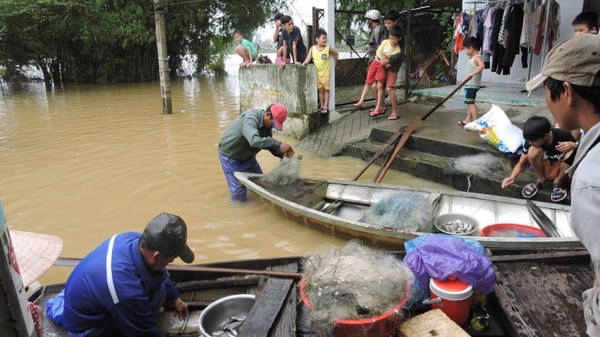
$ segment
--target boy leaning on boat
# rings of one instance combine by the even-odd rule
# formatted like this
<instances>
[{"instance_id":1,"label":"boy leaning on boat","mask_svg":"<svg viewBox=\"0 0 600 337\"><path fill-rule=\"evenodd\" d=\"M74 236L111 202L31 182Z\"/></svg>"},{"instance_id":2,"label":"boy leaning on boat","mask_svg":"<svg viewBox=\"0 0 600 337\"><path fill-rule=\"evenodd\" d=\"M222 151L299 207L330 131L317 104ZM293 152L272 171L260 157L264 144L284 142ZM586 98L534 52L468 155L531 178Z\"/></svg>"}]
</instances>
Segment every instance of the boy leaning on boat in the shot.
<instances>
[{"instance_id":1,"label":"boy leaning on boat","mask_svg":"<svg viewBox=\"0 0 600 337\"><path fill-rule=\"evenodd\" d=\"M543 84L546 95L546 102L557 123L565 130L582 128L584 132L572 165L567 172L572 178L571 187L571 203L570 224L577 236L590 253L595 274L594 286L583 293L583 307L587 328L587 335L595 337L600 335L600 221L600 155L600 146L596 146L600 141L600 34L580 34L554 47L547 56L541 73L527 83L527 90L531 91Z\"/></svg>"},{"instance_id":2,"label":"boy leaning on boat","mask_svg":"<svg viewBox=\"0 0 600 337\"><path fill-rule=\"evenodd\" d=\"M523 153L509 176L504 179L501 186L503 188L513 183L519 174L530 164L537 181L525 185L522 191L523 197L529 199L535 196L539 190L545 185L547 181L552 181L552 187L551 200L558 203L567 197L566 180L566 170L572 165L578 143L571 132L551 127L550 121L546 117L538 116L533 116L526 120L523 126L523 137L525 141L523 148Z\"/></svg>"}]
</instances>

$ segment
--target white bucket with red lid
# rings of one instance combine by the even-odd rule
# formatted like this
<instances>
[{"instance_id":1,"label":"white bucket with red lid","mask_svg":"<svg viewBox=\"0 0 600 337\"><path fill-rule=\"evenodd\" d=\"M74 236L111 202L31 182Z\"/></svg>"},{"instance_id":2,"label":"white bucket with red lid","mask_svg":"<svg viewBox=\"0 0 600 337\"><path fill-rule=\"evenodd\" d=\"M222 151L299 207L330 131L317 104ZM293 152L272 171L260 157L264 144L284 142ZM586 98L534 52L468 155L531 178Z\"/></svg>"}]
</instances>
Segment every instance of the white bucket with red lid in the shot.
<instances>
[{"instance_id":1,"label":"white bucket with red lid","mask_svg":"<svg viewBox=\"0 0 600 337\"><path fill-rule=\"evenodd\" d=\"M441 280L430 278L429 285L432 299L438 298L442 299L438 301L433 301L432 307L441 309L447 316L460 325L466 323L469 317L473 292L472 286L450 275L447 280Z\"/></svg>"}]
</instances>

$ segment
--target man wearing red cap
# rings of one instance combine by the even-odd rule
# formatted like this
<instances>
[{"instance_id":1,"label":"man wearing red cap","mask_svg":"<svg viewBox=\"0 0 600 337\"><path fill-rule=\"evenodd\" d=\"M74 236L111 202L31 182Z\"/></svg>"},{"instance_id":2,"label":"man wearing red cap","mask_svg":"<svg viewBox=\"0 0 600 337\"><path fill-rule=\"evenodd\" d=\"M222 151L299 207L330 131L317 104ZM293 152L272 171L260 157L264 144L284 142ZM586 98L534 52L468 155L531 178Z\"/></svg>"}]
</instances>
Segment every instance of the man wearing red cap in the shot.
<instances>
[{"instance_id":1,"label":"man wearing red cap","mask_svg":"<svg viewBox=\"0 0 600 337\"><path fill-rule=\"evenodd\" d=\"M264 173L256 159L256 155L261 149L266 149L279 158L288 157L293 157L294 153L292 147L288 144L280 142L272 138L272 128L282 131L283 123L287 117L287 109L282 103L273 103L266 110L258 109L250 110L243 113L235 119L222 136L219 142L218 151L220 161L230 192L232 200L241 201L247 201L247 189L234 177L234 172Z\"/></svg>"}]
</instances>

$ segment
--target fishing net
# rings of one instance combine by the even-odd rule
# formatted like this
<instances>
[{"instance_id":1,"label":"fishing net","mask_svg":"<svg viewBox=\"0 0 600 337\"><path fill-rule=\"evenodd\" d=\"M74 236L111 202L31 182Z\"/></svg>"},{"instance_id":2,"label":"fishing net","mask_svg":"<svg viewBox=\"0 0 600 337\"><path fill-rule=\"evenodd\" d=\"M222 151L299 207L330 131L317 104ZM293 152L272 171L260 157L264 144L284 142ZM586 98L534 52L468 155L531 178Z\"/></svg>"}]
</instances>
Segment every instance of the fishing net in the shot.
<instances>
[{"instance_id":1,"label":"fishing net","mask_svg":"<svg viewBox=\"0 0 600 337\"><path fill-rule=\"evenodd\" d=\"M427 232L431 231L433 216L433 206L427 199L417 192L404 191L406 192L399 192L383 198L378 202L370 206L361 220L361 221L376 225L412 231Z\"/></svg>"},{"instance_id":2,"label":"fishing net","mask_svg":"<svg viewBox=\"0 0 600 337\"><path fill-rule=\"evenodd\" d=\"M304 301L310 304L309 316L320 332L322 336L344 336L350 334L349 328L346 324L347 320L364 320L368 322L363 325L349 324L352 328L367 333L386 331L397 328L402 318L402 308L409 306L409 296L414 277L412 271L393 255L363 247L358 241L351 241L340 249L331 249L304 259L303 266L305 273L303 284Z\"/></svg>"},{"instance_id":3,"label":"fishing net","mask_svg":"<svg viewBox=\"0 0 600 337\"><path fill-rule=\"evenodd\" d=\"M290 158L283 158L280 162L278 166L268 173L263 176L262 179L263 180L270 183L274 185L288 185L296 183L298 179L300 172L300 165L302 157L301 155Z\"/></svg>"},{"instance_id":4,"label":"fishing net","mask_svg":"<svg viewBox=\"0 0 600 337\"><path fill-rule=\"evenodd\" d=\"M463 173L475 175L481 177L490 177L495 175L499 175L503 176L507 168L506 162L501 158L488 153L483 153L481 154L457 157L447 168L445 172L452 173Z\"/></svg>"}]
</instances>

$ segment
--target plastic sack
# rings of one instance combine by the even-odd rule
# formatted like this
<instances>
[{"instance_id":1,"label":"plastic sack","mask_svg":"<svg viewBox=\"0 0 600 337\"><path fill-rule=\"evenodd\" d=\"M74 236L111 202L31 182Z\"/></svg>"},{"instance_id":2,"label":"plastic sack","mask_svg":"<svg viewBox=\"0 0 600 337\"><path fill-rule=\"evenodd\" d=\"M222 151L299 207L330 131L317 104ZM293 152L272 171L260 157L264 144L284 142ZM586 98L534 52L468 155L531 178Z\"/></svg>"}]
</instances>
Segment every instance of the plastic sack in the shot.
<instances>
[{"instance_id":1,"label":"plastic sack","mask_svg":"<svg viewBox=\"0 0 600 337\"><path fill-rule=\"evenodd\" d=\"M502 152L507 153L514 153L523 143L522 130L513 124L507 125L501 125L494 127L490 127L481 131L480 132L480 136L488 141L492 145L498 149Z\"/></svg>"},{"instance_id":2,"label":"plastic sack","mask_svg":"<svg viewBox=\"0 0 600 337\"><path fill-rule=\"evenodd\" d=\"M491 260L482 253L483 249L479 243L473 240L444 234L425 234L415 239L405 242L407 253L403 261L414 273L420 287L424 288L428 287L429 278L444 280L451 275L470 285L476 290L484 294L490 294L494 289L496 279Z\"/></svg>"},{"instance_id":3,"label":"plastic sack","mask_svg":"<svg viewBox=\"0 0 600 337\"><path fill-rule=\"evenodd\" d=\"M506 114L498 105L492 104L490 110L476 120L466 124L463 128L470 131L480 131L484 128L489 128L487 127L494 126L512 124L512 123Z\"/></svg>"},{"instance_id":4,"label":"plastic sack","mask_svg":"<svg viewBox=\"0 0 600 337\"><path fill-rule=\"evenodd\" d=\"M64 288L55 298L49 299L45 309L45 313L50 320L55 323L61 325L63 324L64 302Z\"/></svg>"},{"instance_id":5,"label":"plastic sack","mask_svg":"<svg viewBox=\"0 0 600 337\"><path fill-rule=\"evenodd\" d=\"M488 112L476 120L465 125L464 128L471 131L479 131L481 138L486 140L493 146L502 152L506 153L510 153L514 152L522 145L523 141L522 130L513 124L504 111L496 105L493 105Z\"/></svg>"}]
</instances>

